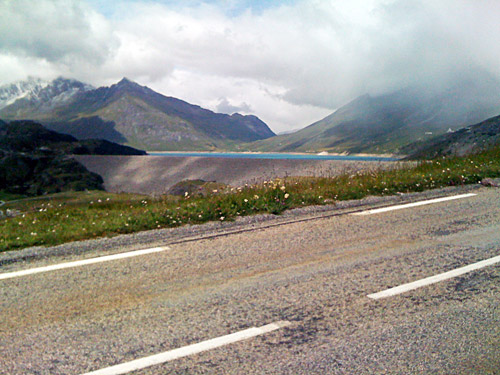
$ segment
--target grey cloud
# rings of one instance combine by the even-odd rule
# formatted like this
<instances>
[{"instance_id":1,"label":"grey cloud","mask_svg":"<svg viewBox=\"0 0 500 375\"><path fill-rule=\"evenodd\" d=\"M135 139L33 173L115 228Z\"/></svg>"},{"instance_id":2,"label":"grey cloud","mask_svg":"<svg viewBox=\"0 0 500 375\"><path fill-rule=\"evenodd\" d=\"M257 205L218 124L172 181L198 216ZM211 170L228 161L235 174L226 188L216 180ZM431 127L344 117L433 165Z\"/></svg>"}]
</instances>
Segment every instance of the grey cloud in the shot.
<instances>
[{"instance_id":1,"label":"grey cloud","mask_svg":"<svg viewBox=\"0 0 500 375\"><path fill-rule=\"evenodd\" d=\"M218 103L216 107L216 112L228 114L239 113L252 113L253 111L251 107L246 103L243 102L238 105L233 105L229 102L227 98L221 98Z\"/></svg>"},{"instance_id":2,"label":"grey cloud","mask_svg":"<svg viewBox=\"0 0 500 375\"><path fill-rule=\"evenodd\" d=\"M500 79L499 51L498 46L500 31L500 3L496 1L487 1L444 0L436 1L409 0L403 1L378 2L370 15L373 22L367 25L355 22L341 26L342 39L337 40L341 46L338 52L331 50L321 64L309 66L310 70L305 79L296 81L283 98L294 103L309 103L317 105L336 107L364 93L381 94L411 86L430 91L440 91L456 85L458 81L469 81L478 77L485 78L484 85L490 79Z\"/></svg>"},{"instance_id":3,"label":"grey cloud","mask_svg":"<svg viewBox=\"0 0 500 375\"><path fill-rule=\"evenodd\" d=\"M161 0L108 2L106 7L113 18L109 21L78 0L0 0L0 59L14 66L17 59L27 66L59 74L71 75L97 85L104 81L109 84L124 75L150 86L176 87L167 94L175 96L180 92L195 102L205 100L222 112L262 110L282 127L296 127L298 114L307 111L309 120L318 110L333 109L364 93L379 94L417 85L424 90L442 90L458 81L476 79L495 82L500 78L500 50L498 46L500 31L500 2L496 0L303 0L276 2L276 6L261 9L257 12L244 9L245 0L236 0L231 3L244 7L241 11L228 13L223 1L193 0L188 5L172 6L177 2ZM237 82L245 82L244 86L237 87ZM214 98L222 98L215 105ZM35 76L38 71L28 71Z\"/></svg>"},{"instance_id":4,"label":"grey cloud","mask_svg":"<svg viewBox=\"0 0 500 375\"><path fill-rule=\"evenodd\" d=\"M199 8L180 17L166 9L155 9L155 14L144 12L143 17L159 17L147 28L169 52L173 66L219 76L253 79L264 84L280 85L287 92L281 97L295 104L309 104L322 107L335 108L363 93L377 94L396 90L416 84L432 89L443 87L476 71L484 71L500 78L500 57L497 46L500 33L500 2L484 0L472 2L465 0L399 0L345 1L326 0L322 1L303 1L291 6L285 6L269 9L258 14L244 13L232 18L214 8Z\"/></svg>"},{"instance_id":5,"label":"grey cloud","mask_svg":"<svg viewBox=\"0 0 500 375\"><path fill-rule=\"evenodd\" d=\"M104 62L109 56L117 41L113 36L112 31L104 18L86 6L84 2L75 0L17 0L13 1L3 0L0 3L0 51L19 56L39 58L53 63L74 64L79 62L96 64Z\"/></svg>"}]
</instances>

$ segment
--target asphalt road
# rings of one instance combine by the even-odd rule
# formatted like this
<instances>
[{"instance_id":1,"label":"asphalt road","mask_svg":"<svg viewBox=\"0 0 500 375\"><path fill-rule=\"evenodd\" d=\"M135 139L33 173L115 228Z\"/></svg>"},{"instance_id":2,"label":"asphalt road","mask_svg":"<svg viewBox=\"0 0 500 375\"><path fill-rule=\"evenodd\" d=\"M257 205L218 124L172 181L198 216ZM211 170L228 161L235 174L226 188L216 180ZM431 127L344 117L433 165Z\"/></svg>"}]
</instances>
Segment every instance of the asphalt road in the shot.
<instances>
[{"instance_id":1,"label":"asphalt road","mask_svg":"<svg viewBox=\"0 0 500 375\"><path fill-rule=\"evenodd\" d=\"M194 241L177 241L165 251L123 259L1 280L0 321L0 374L82 374L254 327L280 321L290 322L289 326L246 340L133 372L137 374L500 374L500 263L395 296L377 300L367 298L368 294L438 274L500 255L500 188L482 188L474 191L477 196L365 216L347 214L271 227ZM1 266L0 272L10 272L76 259L57 256Z\"/></svg>"}]
</instances>

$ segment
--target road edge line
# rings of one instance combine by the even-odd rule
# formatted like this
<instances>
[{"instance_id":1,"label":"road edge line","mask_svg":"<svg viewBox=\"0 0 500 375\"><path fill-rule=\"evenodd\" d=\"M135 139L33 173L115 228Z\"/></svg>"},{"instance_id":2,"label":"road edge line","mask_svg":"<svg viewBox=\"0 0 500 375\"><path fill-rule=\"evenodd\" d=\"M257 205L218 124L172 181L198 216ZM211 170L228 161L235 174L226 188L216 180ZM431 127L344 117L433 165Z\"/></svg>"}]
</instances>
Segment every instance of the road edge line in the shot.
<instances>
[{"instance_id":1,"label":"road edge line","mask_svg":"<svg viewBox=\"0 0 500 375\"><path fill-rule=\"evenodd\" d=\"M165 246L163 247L159 247L144 249L98 257L63 263L17 271L5 273L0 273L0 280L4 280L19 277L58 270L83 266L93 264L110 261L129 258L139 256L171 250L169 246Z\"/></svg>"},{"instance_id":2,"label":"road edge line","mask_svg":"<svg viewBox=\"0 0 500 375\"><path fill-rule=\"evenodd\" d=\"M500 255L494 257L443 273L412 282L404 284L375 293L367 295L367 297L375 300L389 297L401 294L411 290L426 286L462 275L500 262Z\"/></svg>"},{"instance_id":3,"label":"road edge line","mask_svg":"<svg viewBox=\"0 0 500 375\"><path fill-rule=\"evenodd\" d=\"M472 197L478 195L474 193L467 193L453 196L438 198L410 203L380 208L351 213L351 215L361 216L374 214L386 212L403 209L431 204L460 199Z\"/></svg>"},{"instance_id":4,"label":"road edge line","mask_svg":"<svg viewBox=\"0 0 500 375\"><path fill-rule=\"evenodd\" d=\"M179 348L131 361L109 367L83 374L84 375L119 375L172 361L184 357L196 354L248 339L258 336L289 326L291 322L285 321L279 321L259 327L254 327L241 331L207 340Z\"/></svg>"}]
</instances>

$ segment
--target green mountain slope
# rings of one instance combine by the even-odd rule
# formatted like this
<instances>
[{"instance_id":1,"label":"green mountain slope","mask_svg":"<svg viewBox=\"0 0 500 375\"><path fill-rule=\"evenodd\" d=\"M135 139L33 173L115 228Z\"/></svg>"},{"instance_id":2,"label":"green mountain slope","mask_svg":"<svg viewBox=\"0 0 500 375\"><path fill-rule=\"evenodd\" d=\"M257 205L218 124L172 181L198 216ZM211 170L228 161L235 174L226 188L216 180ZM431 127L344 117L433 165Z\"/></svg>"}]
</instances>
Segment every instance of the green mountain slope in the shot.
<instances>
[{"instance_id":1,"label":"green mountain slope","mask_svg":"<svg viewBox=\"0 0 500 375\"><path fill-rule=\"evenodd\" d=\"M63 133L71 134L80 139L95 138L102 138L112 141L152 150L208 150L228 147L241 142L249 142L270 137L274 135L267 125L254 116L250 116L218 114L175 98L167 97L136 83L125 79L110 87L103 87L93 90L81 90L66 101L52 102L50 106L35 104L27 105L26 101L19 100L0 110L0 117L7 119L29 118L38 120L51 129Z\"/></svg>"},{"instance_id":2,"label":"green mountain slope","mask_svg":"<svg viewBox=\"0 0 500 375\"><path fill-rule=\"evenodd\" d=\"M72 158L70 154L130 155L144 155L145 152L103 140L84 140L80 141L69 135L60 134L45 128L41 125L32 121L15 121L8 123L0 120L0 191L19 194L36 195L70 190L103 189L103 180L99 175L90 172L81 164Z\"/></svg>"},{"instance_id":3,"label":"green mountain slope","mask_svg":"<svg viewBox=\"0 0 500 375\"><path fill-rule=\"evenodd\" d=\"M430 159L442 156L463 156L468 154L482 151L500 145L500 116L496 116L477 124L460 129L457 131L439 136L424 142L420 141L409 145L403 148L403 152L410 155L409 159Z\"/></svg>"},{"instance_id":4,"label":"green mountain slope","mask_svg":"<svg viewBox=\"0 0 500 375\"><path fill-rule=\"evenodd\" d=\"M356 153L402 153L402 147L410 143L444 133L449 129L458 129L466 125L479 122L500 112L500 84L494 80L484 79L476 81L461 82L446 90L426 92L423 88L408 89L389 94L377 96L364 95L347 104L325 118L294 133L282 135L247 145L248 149L258 151L291 152L318 152L322 151Z\"/></svg>"}]
</instances>

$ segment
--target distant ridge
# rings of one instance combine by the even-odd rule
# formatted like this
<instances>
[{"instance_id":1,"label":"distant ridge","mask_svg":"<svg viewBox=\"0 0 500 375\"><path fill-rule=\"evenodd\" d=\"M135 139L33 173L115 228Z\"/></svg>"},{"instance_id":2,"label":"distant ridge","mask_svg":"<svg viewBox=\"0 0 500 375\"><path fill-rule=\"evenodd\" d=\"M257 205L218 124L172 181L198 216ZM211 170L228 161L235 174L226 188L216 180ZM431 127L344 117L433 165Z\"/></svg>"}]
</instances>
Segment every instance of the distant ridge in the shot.
<instances>
[{"instance_id":1,"label":"distant ridge","mask_svg":"<svg viewBox=\"0 0 500 375\"><path fill-rule=\"evenodd\" d=\"M74 159L73 155L146 155L144 151L102 140L77 140L72 135L61 134L45 128L41 124L26 120L7 122L0 120L0 190L18 194L37 195L70 190L103 189L103 181L100 176L90 172L80 163Z\"/></svg>"},{"instance_id":2,"label":"distant ridge","mask_svg":"<svg viewBox=\"0 0 500 375\"><path fill-rule=\"evenodd\" d=\"M248 145L248 151L301 152L368 153L382 154L386 153L403 154L402 147L418 140L424 140L446 132L449 128L456 130L464 126L476 123L500 113L500 82L490 75L478 75L474 78L463 82L456 81L451 87L431 90L425 87L415 87L377 96L366 95L360 96L337 110L327 117L291 134L280 135Z\"/></svg>"},{"instance_id":3,"label":"distant ridge","mask_svg":"<svg viewBox=\"0 0 500 375\"><path fill-rule=\"evenodd\" d=\"M27 93L16 99L6 97L4 101L5 106L0 109L0 117L7 120L30 119L39 121L52 130L72 135L79 139L100 138L143 149L156 150L213 150L231 147L242 142L250 142L275 136L268 126L255 116L236 114L230 115L217 113L172 97L165 96L125 78L110 87L94 88L78 81L59 78L51 83L45 83L43 88L36 87L32 94ZM0 92L7 91L7 87L1 87Z\"/></svg>"},{"instance_id":4,"label":"distant ridge","mask_svg":"<svg viewBox=\"0 0 500 375\"><path fill-rule=\"evenodd\" d=\"M410 154L409 159L431 159L443 156L464 156L471 153L483 151L496 146L500 146L500 116L495 116L480 123L462 128L456 131L439 136L425 142L417 142L409 145L403 149L403 153Z\"/></svg>"}]
</instances>

